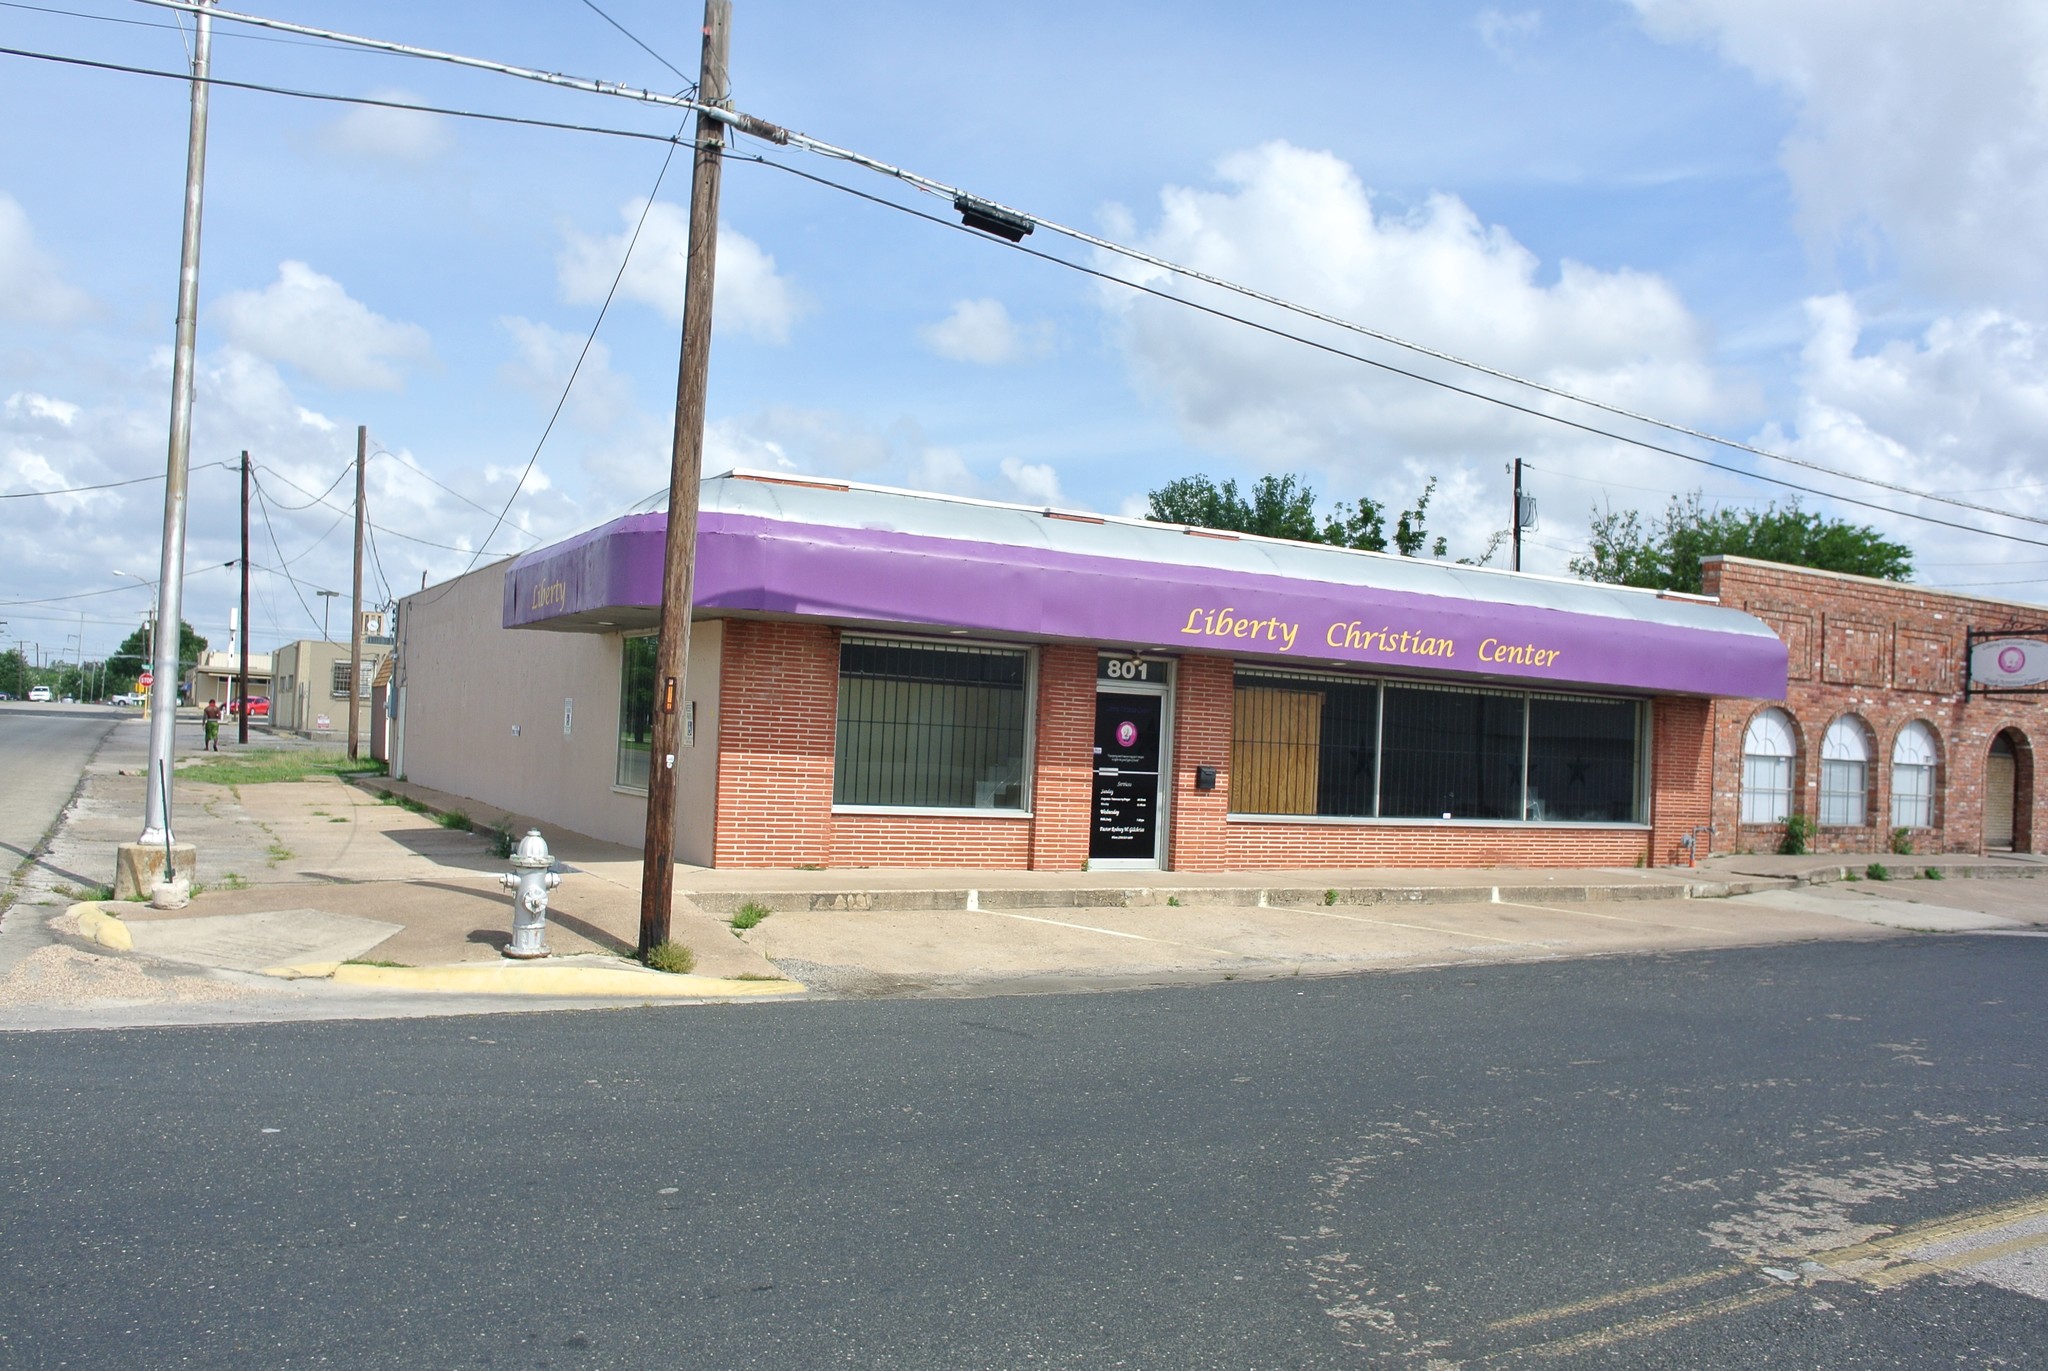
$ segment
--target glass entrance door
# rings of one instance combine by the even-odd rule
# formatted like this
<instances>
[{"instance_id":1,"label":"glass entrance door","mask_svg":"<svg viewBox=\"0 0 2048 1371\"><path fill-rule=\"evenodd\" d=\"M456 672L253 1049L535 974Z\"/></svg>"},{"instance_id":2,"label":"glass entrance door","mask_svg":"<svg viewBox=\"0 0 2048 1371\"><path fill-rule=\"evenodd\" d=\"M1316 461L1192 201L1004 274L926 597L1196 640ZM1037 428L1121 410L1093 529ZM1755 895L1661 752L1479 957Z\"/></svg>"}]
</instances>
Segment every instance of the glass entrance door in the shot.
<instances>
[{"instance_id":1,"label":"glass entrance door","mask_svg":"<svg viewBox=\"0 0 2048 1371\"><path fill-rule=\"evenodd\" d=\"M1160 785L1164 696L1156 693L1136 694L1102 691L1097 694L1093 783L1094 805L1089 854L1092 863L1157 866L1161 826Z\"/></svg>"}]
</instances>

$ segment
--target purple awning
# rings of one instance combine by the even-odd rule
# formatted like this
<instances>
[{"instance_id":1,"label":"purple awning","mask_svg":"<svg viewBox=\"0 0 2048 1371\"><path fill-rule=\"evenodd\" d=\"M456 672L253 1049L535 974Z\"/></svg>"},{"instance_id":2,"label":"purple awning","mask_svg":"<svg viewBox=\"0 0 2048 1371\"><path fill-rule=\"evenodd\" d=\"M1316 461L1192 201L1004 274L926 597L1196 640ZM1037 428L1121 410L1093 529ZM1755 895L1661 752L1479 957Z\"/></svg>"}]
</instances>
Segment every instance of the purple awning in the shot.
<instances>
[{"instance_id":1,"label":"purple awning","mask_svg":"<svg viewBox=\"0 0 2048 1371\"><path fill-rule=\"evenodd\" d=\"M1701 626L1257 573L705 510L701 517L694 601L699 613L757 613L917 628L959 629L1171 651L1210 651L1326 666L1334 664L1693 695L1784 698L1787 664L1786 647L1756 620L1731 610L1700 605ZM633 515L517 559L506 573L503 623L506 628L608 628L650 624L660 602L666 515Z\"/></svg>"}]
</instances>

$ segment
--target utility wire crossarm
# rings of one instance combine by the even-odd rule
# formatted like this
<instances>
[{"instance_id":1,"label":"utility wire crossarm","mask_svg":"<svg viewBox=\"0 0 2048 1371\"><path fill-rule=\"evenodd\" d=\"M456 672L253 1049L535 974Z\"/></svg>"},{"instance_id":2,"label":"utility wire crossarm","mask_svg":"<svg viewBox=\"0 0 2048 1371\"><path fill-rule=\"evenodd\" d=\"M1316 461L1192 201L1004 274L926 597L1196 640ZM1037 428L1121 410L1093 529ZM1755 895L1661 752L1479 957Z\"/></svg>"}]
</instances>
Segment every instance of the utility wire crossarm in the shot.
<instances>
[{"instance_id":1,"label":"utility wire crossarm","mask_svg":"<svg viewBox=\"0 0 2048 1371\"><path fill-rule=\"evenodd\" d=\"M685 95L662 93L620 83L551 72L207 6L203 9L218 20L248 24L373 50L482 70L577 91L692 111L748 135L861 167L933 195L1024 226L1036 226L1101 251L1481 375L1660 430L1847 481L1997 517L2048 526L2048 518L1985 505L1839 469L1623 407L1463 357L1310 307L982 197L950 184L753 116ZM194 0L137 0L155 7L199 15L203 7Z\"/></svg>"}]
</instances>

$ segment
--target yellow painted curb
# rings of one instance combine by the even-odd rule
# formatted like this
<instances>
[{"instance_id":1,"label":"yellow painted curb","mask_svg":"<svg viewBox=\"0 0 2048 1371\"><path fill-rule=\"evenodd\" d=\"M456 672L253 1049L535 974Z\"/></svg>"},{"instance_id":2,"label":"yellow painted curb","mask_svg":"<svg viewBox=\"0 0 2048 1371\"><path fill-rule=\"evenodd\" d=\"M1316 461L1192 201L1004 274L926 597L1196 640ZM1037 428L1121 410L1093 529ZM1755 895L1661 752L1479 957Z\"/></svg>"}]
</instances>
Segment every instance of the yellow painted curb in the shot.
<instances>
[{"instance_id":1,"label":"yellow painted curb","mask_svg":"<svg viewBox=\"0 0 2048 1371\"><path fill-rule=\"evenodd\" d=\"M662 973L628 967L522 964L506 962L396 968L342 963L332 973L334 983L387 989L470 994L514 994L638 998L729 998L779 996L805 993L805 987L794 981L750 981Z\"/></svg>"},{"instance_id":2,"label":"yellow painted curb","mask_svg":"<svg viewBox=\"0 0 2048 1371\"><path fill-rule=\"evenodd\" d=\"M121 920L107 914L95 903L79 903L70 907L66 912L76 916L80 932L83 936L104 946L119 951L133 951L132 933Z\"/></svg>"}]
</instances>

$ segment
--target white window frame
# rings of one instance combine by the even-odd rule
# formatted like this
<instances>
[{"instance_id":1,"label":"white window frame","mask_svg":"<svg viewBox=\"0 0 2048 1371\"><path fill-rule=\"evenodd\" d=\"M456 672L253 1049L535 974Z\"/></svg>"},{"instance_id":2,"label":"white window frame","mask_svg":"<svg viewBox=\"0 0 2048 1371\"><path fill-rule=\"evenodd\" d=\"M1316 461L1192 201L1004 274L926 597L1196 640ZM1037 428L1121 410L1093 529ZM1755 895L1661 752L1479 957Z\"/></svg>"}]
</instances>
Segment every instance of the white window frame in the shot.
<instances>
[{"instance_id":1,"label":"white window frame","mask_svg":"<svg viewBox=\"0 0 2048 1371\"><path fill-rule=\"evenodd\" d=\"M1897 828L1924 829L1933 827L1935 775L1939 760L1939 742L1932 726L1916 719L1900 731L1892 751L1891 798L1892 827Z\"/></svg>"},{"instance_id":2,"label":"white window frame","mask_svg":"<svg viewBox=\"0 0 2048 1371\"><path fill-rule=\"evenodd\" d=\"M1769 708L1759 712L1749 723L1744 736L1739 821L1745 824L1772 824L1784 822L1794 811L1793 773L1797 750L1796 731L1791 717L1781 709Z\"/></svg>"},{"instance_id":3,"label":"white window frame","mask_svg":"<svg viewBox=\"0 0 2048 1371\"><path fill-rule=\"evenodd\" d=\"M1819 826L1830 828L1862 827L1868 823L1870 732L1859 717L1845 714L1831 723L1824 735L1821 748Z\"/></svg>"}]
</instances>

